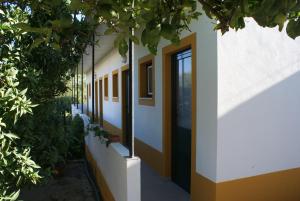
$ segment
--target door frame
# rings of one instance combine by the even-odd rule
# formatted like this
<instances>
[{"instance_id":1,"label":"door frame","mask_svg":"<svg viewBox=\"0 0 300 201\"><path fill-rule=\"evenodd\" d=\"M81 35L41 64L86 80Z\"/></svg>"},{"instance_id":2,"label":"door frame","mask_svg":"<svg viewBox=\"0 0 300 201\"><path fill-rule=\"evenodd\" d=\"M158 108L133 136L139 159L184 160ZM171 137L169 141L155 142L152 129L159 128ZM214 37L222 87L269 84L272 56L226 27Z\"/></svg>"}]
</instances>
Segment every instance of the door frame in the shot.
<instances>
[{"instance_id":1,"label":"door frame","mask_svg":"<svg viewBox=\"0 0 300 201\"><path fill-rule=\"evenodd\" d=\"M98 87L99 93L99 120L100 126L104 127L103 126L103 80L101 76L98 81L99 89Z\"/></svg>"},{"instance_id":2,"label":"door frame","mask_svg":"<svg viewBox=\"0 0 300 201\"><path fill-rule=\"evenodd\" d=\"M96 119L95 117L95 122L98 122L99 118L98 113L99 115L99 93L98 89L99 91L98 84L98 80L95 80L94 87L95 85L95 115Z\"/></svg>"},{"instance_id":3,"label":"door frame","mask_svg":"<svg viewBox=\"0 0 300 201\"><path fill-rule=\"evenodd\" d=\"M121 108L122 124L122 130L121 141L123 145L126 141L126 136L124 136L126 132L126 115L124 111L125 111L125 107L124 103L126 100L125 101L126 95L125 97L126 90L125 85L126 81L124 79L124 73L129 70L129 66L127 65L125 65L121 67Z\"/></svg>"},{"instance_id":4,"label":"door frame","mask_svg":"<svg viewBox=\"0 0 300 201\"><path fill-rule=\"evenodd\" d=\"M163 176L170 178L171 176L171 151L172 137L171 139L172 127L172 78L171 64L173 54L181 51L188 48L191 48L192 54L192 118L191 155L191 184L190 190L192 194L193 185L195 180L196 174L196 103L197 99L196 88L196 63L197 65L196 56L196 32L186 37L181 40L179 45L168 45L162 49L162 60L163 65L162 72L162 85L163 94L162 92L163 100L163 149Z\"/></svg>"}]
</instances>

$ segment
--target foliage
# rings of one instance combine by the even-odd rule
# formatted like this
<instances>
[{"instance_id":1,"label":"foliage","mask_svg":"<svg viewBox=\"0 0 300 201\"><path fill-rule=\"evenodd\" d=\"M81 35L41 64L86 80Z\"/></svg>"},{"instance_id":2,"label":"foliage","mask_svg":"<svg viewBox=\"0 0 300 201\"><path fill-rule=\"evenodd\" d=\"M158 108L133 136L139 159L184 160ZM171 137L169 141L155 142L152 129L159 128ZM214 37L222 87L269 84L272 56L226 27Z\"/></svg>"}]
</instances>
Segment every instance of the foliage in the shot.
<instances>
[{"instance_id":1,"label":"foliage","mask_svg":"<svg viewBox=\"0 0 300 201\"><path fill-rule=\"evenodd\" d=\"M278 26L280 31L283 29L285 22L289 21L286 28L287 33L291 38L295 38L300 35L300 0L241 0L237 1L229 0L220 1L210 0L198 0L202 4L204 10L209 17L218 20L218 25L217 23L216 29L220 29L224 33L230 29L228 28L241 29L245 27L245 17L252 17L260 26L265 27L274 27Z\"/></svg>"},{"instance_id":2,"label":"foliage","mask_svg":"<svg viewBox=\"0 0 300 201\"><path fill-rule=\"evenodd\" d=\"M94 132L94 136L99 138L100 142L100 143L105 144L106 144L107 148L111 143L116 142L120 142L120 136L118 135L113 134L106 130L103 130L105 129L98 127L100 126L95 126L93 125L89 130Z\"/></svg>"},{"instance_id":3,"label":"foliage","mask_svg":"<svg viewBox=\"0 0 300 201\"><path fill-rule=\"evenodd\" d=\"M66 160L70 158L76 158L80 156L80 152L79 147L82 148L82 137L79 133L81 124L76 119L76 122L72 122L71 113L71 97L61 97L41 104L33 110L34 115L21 119L17 126L18 132L21 133L28 133L22 137L22 144L29 144L32 148L32 154L33 158L42 168L42 174L45 176L49 176L58 164L65 164Z\"/></svg>"},{"instance_id":4,"label":"foliage","mask_svg":"<svg viewBox=\"0 0 300 201\"><path fill-rule=\"evenodd\" d=\"M19 72L15 65L17 63L21 61L21 51L18 45L19 38L14 36L16 30L12 25L23 18L19 9L9 8L6 12L8 17L4 18L4 12L0 6L0 89L0 167L0 201L16 200L19 194L19 190L25 183L36 183L40 178L39 173L38 175L39 167L31 160L30 153L30 148L21 144L18 136L12 132L14 125L20 117L27 113L32 113L32 102L26 98L26 89L20 90L19 82L17 77Z\"/></svg>"},{"instance_id":5,"label":"foliage","mask_svg":"<svg viewBox=\"0 0 300 201\"><path fill-rule=\"evenodd\" d=\"M184 30L189 30L188 26L192 20L196 19L204 12L209 18L214 19L216 24L215 29L225 33L231 28L238 30L245 27L245 17L252 17L261 27L274 27L278 26L281 31L287 21L286 31L291 38L297 38L300 34L300 0L224 0L220 1L212 0L166 0L162 1L156 0L150 0L146 1L140 0L129 0L115 1L111 0L99 1L88 1L72 0L69 6L71 10L78 11L83 14L94 27L98 24L105 24L107 28L104 34L116 34L115 46L118 47L120 54L124 56L128 49L127 39L129 38L137 44L141 41L151 52L155 54L157 50L157 46L161 38L165 38L173 43L178 43L180 33ZM202 9L197 8L197 2L201 4ZM132 33L130 28L137 31Z\"/></svg>"},{"instance_id":6,"label":"foliage","mask_svg":"<svg viewBox=\"0 0 300 201\"><path fill-rule=\"evenodd\" d=\"M82 119L77 116L72 121L71 112L71 97L59 97L41 104L33 109L33 113L34 115L21 118L17 125L17 129L19 133L28 133L21 136L22 143L30 145L32 150L32 157L42 168L41 172L45 177L50 176L58 165L65 164L68 159L77 159L82 157L84 149L83 148L84 127Z\"/></svg>"},{"instance_id":7,"label":"foliage","mask_svg":"<svg viewBox=\"0 0 300 201\"><path fill-rule=\"evenodd\" d=\"M11 132L10 127L9 129L10 122L16 122L24 113L31 113L31 102L25 97L26 90L20 91L17 89L18 85L16 76L18 71L10 65L9 59L2 61L0 68L0 117L1 115L0 122L0 200L15 200L18 196L20 187L29 182L36 183L40 178L38 171L39 167L30 159L30 148L26 146L19 146L19 137Z\"/></svg>"},{"instance_id":8,"label":"foliage","mask_svg":"<svg viewBox=\"0 0 300 201\"><path fill-rule=\"evenodd\" d=\"M82 158L84 154L84 123L82 119L79 115L76 115L72 121L71 128L71 133L70 138L71 136L72 141L69 152L70 152L72 158Z\"/></svg>"},{"instance_id":9,"label":"foliage","mask_svg":"<svg viewBox=\"0 0 300 201\"><path fill-rule=\"evenodd\" d=\"M31 157L43 167L43 174L51 172L54 167L59 163L64 163L68 156L72 158L69 147L79 147L77 137L71 136L70 99L55 98L65 93L68 89L67 84L70 79L86 45L89 38L89 28L85 22L72 19L73 11L69 10L64 0L54 2L46 1L24 1L1 1L0 6L0 55L1 61L9 60L11 65L14 69L18 69L15 80L10 81L17 86L16 89L28 89L21 93L25 96L16 100L23 104L27 103L26 96L30 97L31 101L38 106L33 109L33 115L25 115L17 122L10 119L5 120L8 129L12 130L19 135L20 139L18 143L20 146L31 147ZM15 110L23 114L27 108L25 106L23 110L16 108ZM6 113L8 117L12 116L11 113ZM16 103L13 107L18 107ZM2 109L2 102L0 109Z\"/></svg>"}]
</instances>

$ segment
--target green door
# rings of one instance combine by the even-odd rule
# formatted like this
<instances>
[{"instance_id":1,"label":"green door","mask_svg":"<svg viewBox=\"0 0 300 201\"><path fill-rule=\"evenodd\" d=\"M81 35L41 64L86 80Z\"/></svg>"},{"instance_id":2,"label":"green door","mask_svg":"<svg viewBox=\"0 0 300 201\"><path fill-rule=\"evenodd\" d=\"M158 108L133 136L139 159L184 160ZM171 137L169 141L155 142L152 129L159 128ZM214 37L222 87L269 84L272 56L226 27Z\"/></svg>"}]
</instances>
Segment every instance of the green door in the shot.
<instances>
[{"instance_id":1,"label":"green door","mask_svg":"<svg viewBox=\"0 0 300 201\"><path fill-rule=\"evenodd\" d=\"M191 141L192 105L192 78L191 74L192 66L192 57L191 49L188 49L177 53L172 56L172 147L172 168L171 173L172 181L177 184L188 192L190 192L191 168Z\"/></svg>"}]
</instances>

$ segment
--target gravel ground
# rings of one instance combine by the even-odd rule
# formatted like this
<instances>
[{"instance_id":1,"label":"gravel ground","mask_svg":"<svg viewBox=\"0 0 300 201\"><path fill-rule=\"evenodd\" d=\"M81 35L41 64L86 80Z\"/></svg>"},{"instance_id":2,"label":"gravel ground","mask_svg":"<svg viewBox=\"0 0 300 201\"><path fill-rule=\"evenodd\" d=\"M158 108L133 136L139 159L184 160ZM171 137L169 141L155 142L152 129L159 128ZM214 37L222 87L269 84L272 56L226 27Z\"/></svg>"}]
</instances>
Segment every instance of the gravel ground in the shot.
<instances>
[{"instance_id":1,"label":"gravel ground","mask_svg":"<svg viewBox=\"0 0 300 201\"><path fill-rule=\"evenodd\" d=\"M20 199L24 201L96 201L93 190L89 182L85 172L84 162L79 161L77 162L71 162L67 165L63 176L58 178L52 179L47 182L47 184L40 185L25 189L22 189Z\"/></svg>"}]
</instances>

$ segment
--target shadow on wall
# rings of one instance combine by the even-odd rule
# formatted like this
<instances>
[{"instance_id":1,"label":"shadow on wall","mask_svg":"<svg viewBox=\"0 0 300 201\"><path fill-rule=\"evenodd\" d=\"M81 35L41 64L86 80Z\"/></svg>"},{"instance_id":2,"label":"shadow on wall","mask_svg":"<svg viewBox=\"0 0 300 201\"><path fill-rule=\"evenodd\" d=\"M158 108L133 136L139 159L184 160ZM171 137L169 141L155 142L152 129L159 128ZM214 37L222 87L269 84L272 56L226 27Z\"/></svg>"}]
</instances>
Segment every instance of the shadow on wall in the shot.
<instances>
[{"instance_id":1,"label":"shadow on wall","mask_svg":"<svg viewBox=\"0 0 300 201\"><path fill-rule=\"evenodd\" d=\"M218 119L218 181L222 181L234 179L287 169L295 168L300 166L300 75L299 71L284 80L276 84L230 111Z\"/></svg>"}]
</instances>

